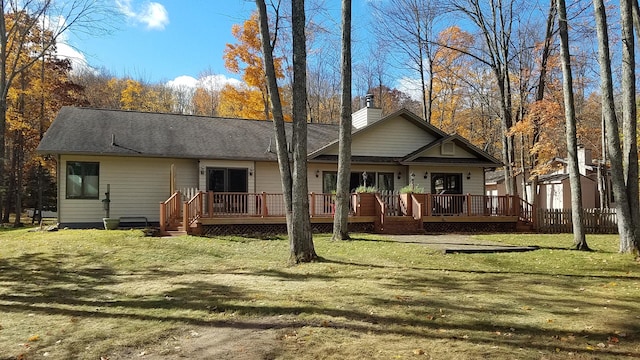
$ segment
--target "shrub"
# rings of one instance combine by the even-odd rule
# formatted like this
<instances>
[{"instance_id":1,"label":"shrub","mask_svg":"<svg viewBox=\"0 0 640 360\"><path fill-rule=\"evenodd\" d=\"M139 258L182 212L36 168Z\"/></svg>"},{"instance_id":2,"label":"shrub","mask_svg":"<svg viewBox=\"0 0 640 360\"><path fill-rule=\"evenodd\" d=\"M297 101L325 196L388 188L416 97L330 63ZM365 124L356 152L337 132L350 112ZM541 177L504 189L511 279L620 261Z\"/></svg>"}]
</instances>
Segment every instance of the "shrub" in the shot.
<instances>
[{"instance_id":1,"label":"shrub","mask_svg":"<svg viewBox=\"0 0 640 360\"><path fill-rule=\"evenodd\" d=\"M410 193L414 193L421 194L425 193L425 192L424 188L417 186L407 185L402 188L401 187L400 193L406 194Z\"/></svg>"}]
</instances>

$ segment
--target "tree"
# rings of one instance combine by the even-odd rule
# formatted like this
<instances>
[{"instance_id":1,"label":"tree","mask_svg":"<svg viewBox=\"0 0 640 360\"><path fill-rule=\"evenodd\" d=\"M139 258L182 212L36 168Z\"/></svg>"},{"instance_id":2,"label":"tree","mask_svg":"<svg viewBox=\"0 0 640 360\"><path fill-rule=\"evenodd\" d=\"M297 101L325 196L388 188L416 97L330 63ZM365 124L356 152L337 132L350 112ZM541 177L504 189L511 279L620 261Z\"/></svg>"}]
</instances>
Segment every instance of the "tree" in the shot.
<instances>
[{"instance_id":1,"label":"tree","mask_svg":"<svg viewBox=\"0 0 640 360\"><path fill-rule=\"evenodd\" d=\"M463 52L490 67L495 77L495 81L499 94L500 116L502 124L502 158L504 165L505 181L507 193L511 195L517 195L517 189L515 185L513 166L515 160L514 137L507 133L513 124L512 85L510 68L513 60L512 51L512 36L515 1L491 0L488 4L480 0L452 0L451 2L454 10L462 14L467 18L478 28L484 41L482 49L476 54L467 51Z\"/></svg>"},{"instance_id":2,"label":"tree","mask_svg":"<svg viewBox=\"0 0 640 360\"><path fill-rule=\"evenodd\" d=\"M620 252L630 252L638 249L637 223L633 221L629 201L638 201L638 199L627 199L625 179L623 169L623 155L619 135L618 121L615 108L609 42L607 19L606 12L603 0L593 0L598 42L598 56L600 71L600 87L602 95L602 114L607 135L607 150L611 164L612 188L616 202L616 209L618 228L620 239Z\"/></svg>"},{"instance_id":3,"label":"tree","mask_svg":"<svg viewBox=\"0 0 640 360\"><path fill-rule=\"evenodd\" d=\"M402 52L407 57L408 67L417 72L420 78L420 86L423 118L429 123L431 122L431 110L433 99L433 79L435 75L433 66L436 49L434 45L433 33L434 23L440 11L435 2L418 0L390 0L382 6L374 5L374 9L376 13L376 21L379 26L377 30L377 36L389 43L393 43L400 47Z\"/></svg>"},{"instance_id":4,"label":"tree","mask_svg":"<svg viewBox=\"0 0 640 360\"><path fill-rule=\"evenodd\" d=\"M351 110L352 106L351 101L351 0L342 0L342 44L341 77L342 81L339 138L339 148L335 210L332 240L345 240L349 239L348 228L348 223L350 191L351 137L352 127Z\"/></svg>"},{"instance_id":5,"label":"tree","mask_svg":"<svg viewBox=\"0 0 640 360\"><path fill-rule=\"evenodd\" d=\"M580 175L577 152L576 123L575 109L573 91L573 83L571 69L571 62L569 50L568 29L566 7L564 0L556 0L557 4L561 46L561 56L563 72L563 87L566 128L566 138L568 153L568 159L571 194L572 218L572 223L574 238L574 244L577 250L590 250L587 244L584 229L582 210L582 195L580 183Z\"/></svg>"},{"instance_id":6,"label":"tree","mask_svg":"<svg viewBox=\"0 0 640 360\"><path fill-rule=\"evenodd\" d=\"M640 251L640 197L638 159L637 130L637 118L635 56L632 10L632 2L637 4L637 0L620 0L620 7L622 42L622 76L621 80L622 92L623 148L623 168L626 186L626 198L629 203L631 222L635 225L634 242L621 242L621 252Z\"/></svg>"},{"instance_id":7,"label":"tree","mask_svg":"<svg viewBox=\"0 0 640 360\"><path fill-rule=\"evenodd\" d=\"M21 73L31 67L42 57L53 49L58 38L69 29L73 27L79 27L94 33L104 30L108 27L111 10L98 1L94 0L57 1L52 0L36 1L0 0L0 66L0 179L4 178L5 144L5 136L7 128L7 113L8 107L7 98L9 90ZM47 36L37 36L41 23L46 17L50 20L46 30ZM22 54L28 54L27 62L23 60Z\"/></svg>"},{"instance_id":8,"label":"tree","mask_svg":"<svg viewBox=\"0 0 640 360\"><path fill-rule=\"evenodd\" d=\"M264 119L271 119L269 108L269 100L268 87L265 81L265 73L263 57L260 41L260 30L258 24L258 14L254 12L249 19L244 22L242 26L235 24L232 28L232 33L238 42L237 44L227 44L224 53L225 67L230 71L236 73L242 73L242 79L251 91L259 91L262 101L261 103ZM283 62L283 57L273 57L274 68L276 79L284 79Z\"/></svg>"},{"instance_id":9,"label":"tree","mask_svg":"<svg viewBox=\"0 0 640 360\"><path fill-rule=\"evenodd\" d=\"M317 258L310 229L309 207L307 181L306 84L306 48L304 28L305 24L304 0L292 0L293 66L293 119L291 139L293 154L291 163L288 155L287 140L284 125L284 118L277 81L277 76L273 55L274 43L277 38L278 24L276 19L273 40L270 32L265 0L256 0L259 22L261 47L264 59L264 67L269 93L276 139L276 149L281 177L285 202L287 227L290 246L289 262L293 264L312 261ZM276 17L280 3L278 0L276 8Z\"/></svg>"}]
</instances>

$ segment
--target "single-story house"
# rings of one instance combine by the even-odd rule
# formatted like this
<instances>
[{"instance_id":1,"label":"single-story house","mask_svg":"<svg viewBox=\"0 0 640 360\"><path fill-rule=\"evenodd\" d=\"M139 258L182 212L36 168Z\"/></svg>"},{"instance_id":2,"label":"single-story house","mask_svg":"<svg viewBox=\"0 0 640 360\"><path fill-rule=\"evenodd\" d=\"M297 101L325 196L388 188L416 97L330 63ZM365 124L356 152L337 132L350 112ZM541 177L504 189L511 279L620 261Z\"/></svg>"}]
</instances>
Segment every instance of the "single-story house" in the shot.
<instances>
[{"instance_id":1,"label":"single-story house","mask_svg":"<svg viewBox=\"0 0 640 360\"><path fill-rule=\"evenodd\" d=\"M146 217L151 224L160 222L159 204L169 198L175 190L194 188L204 191L242 193L282 193L280 178L275 151L275 138L271 121L262 121L116 110L64 107L44 136L38 148L39 153L55 156L57 167L58 197L58 219L61 226L73 228L100 227L104 216L103 201L109 188L111 217ZM412 184L434 194L443 193L485 195L485 169L501 166L501 162L459 136L447 134L407 110L401 110L383 117L381 109L368 106L353 114L352 165L351 188L364 184L383 190L397 191L407 185ZM310 192L329 193L335 189L338 154L338 125L308 123L308 183Z\"/></svg>"}]
</instances>

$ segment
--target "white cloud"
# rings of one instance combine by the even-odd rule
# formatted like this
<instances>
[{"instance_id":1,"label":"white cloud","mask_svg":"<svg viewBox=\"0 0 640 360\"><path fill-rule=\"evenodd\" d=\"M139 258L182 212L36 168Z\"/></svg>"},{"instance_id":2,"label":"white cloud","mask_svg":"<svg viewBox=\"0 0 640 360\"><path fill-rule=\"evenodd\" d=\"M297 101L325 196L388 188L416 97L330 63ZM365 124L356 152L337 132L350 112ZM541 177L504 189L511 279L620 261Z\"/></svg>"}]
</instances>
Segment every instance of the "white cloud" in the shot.
<instances>
[{"instance_id":1,"label":"white cloud","mask_svg":"<svg viewBox=\"0 0 640 360\"><path fill-rule=\"evenodd\" d=\"M407 94L414 100L420 100L422 95L421 88L421 83L419 79L411 78L407 77L403 77L397 80L397 89Z\"/></svg>"},{"instance_id":2,"label":"white cloud","mask_svg":"<svg viewBox=\"0 0 640 360\"><path fill-rule=\"evenodd\" d=\"M211 75L198 79L188 75L179 76L172 80L168 81L165 85L169 87L179 89L190 88L194 89L200 87L212 90L220 90L227 84L234 86L241 86L242 82L239 80L233 78L229 78L222 74L214 74L216 75Z\"/></svg>"},{"instance_id":3,"label":"white cloud","mask_svg":"<svg viewBox=\"0 0 640 360\"><path fill-rule=\"evenodd\" d=\"M86 71L94 72L94 69L89 66L83 53L78 51L69 45L63 42L59 42L56 46L56 57L63 59L69 59L71 63L72 69L72 73L80 73Z\"/></svg>"},{"instance_id":4,"label":"white cloud","mask_svg":"<svg viewBox=\"0 0 640 360\"><path fill-rule=\"evenodd\" d=\"M148 30L164 30L169 23L169 17L168 12L162 4L155 2L149 2L145 3L136 10L133 6L131 0L115 0L116 5L122 14L136 22L144 24Z\"/></svg>"},{"instance_id":5,"label":"white cloud","mask_svg":"<svg viewBox=\"0 0 640 360\"><path fill-rule=\"evenodd\" d=\"M168 87L175 89L192 88L196 88L197 86L198 80L193 77L185 75L181 76L179 76L172 80L168 81L165 85Z\"/></svg>"}]
</instances>

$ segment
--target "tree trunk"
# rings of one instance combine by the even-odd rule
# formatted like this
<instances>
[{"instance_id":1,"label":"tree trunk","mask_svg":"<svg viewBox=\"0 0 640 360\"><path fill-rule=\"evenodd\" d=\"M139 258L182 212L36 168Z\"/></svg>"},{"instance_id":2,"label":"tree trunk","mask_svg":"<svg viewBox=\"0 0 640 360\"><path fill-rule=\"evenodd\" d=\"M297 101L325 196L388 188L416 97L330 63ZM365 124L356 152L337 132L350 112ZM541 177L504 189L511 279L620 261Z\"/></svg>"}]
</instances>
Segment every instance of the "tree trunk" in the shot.
<instances>
[{"instance_id":1,"label":"tree trunk","mask_svg":"<svg viewBox=\"0 0 640 360\"><path fill-rule=\"evenodd\" d=\"M607 149L611 166L612 188L615 199L621 252L628 251L628 244L636 244L636 227L632 219L628 201L626 201L626 190L622 162L622 153L620 143L618 122L615 109L613 86L608 35L608 31L605 7L602 0L593 0L598 42L598 58L601 80L600 85L602 97L602 113L604 120L606 133L608 134Z\"/></svg>"},{"instance_id":2,"label":"tree trunk","mask_svg":"<svg viewBox=\"0 0 640 360\"><path fill-rule=\"evenodd\" d=\"M307 66L306 61L306 39L305 30L306 22L305 15L304 0L292 0L293 80L293 102L292 106L293 124L292 144L293 148L293 163L294 167L292 192L293 196L293 215L292 236L290 236L290 255L289 262L293 264L312 261L317 257L314 247L311 230L309 210L309 205L307 173L307 117L306 104L307 98L306 75Z\"/></svg>"},{"instance_id":3,"label":"tree trunk","mask_svg":"<svg viewBox=\"0 0 640 360\"><path fill-rule=\"evenodd\" d=\"M559 31L561 43L561 58L563 77L563 91L566 126L566 138L568 153L568 161L571 193L572 221L575 248L579 250L590 250L586 241L582 217L582 198L577 151L577 136L572 74L571 69L571 63L569 50L568 29L565 0L557 0Z\"/></svg>"},{"instance_id":4,"label":"tree trunk","mask_svg":"<svg viewBox=\"0 0 640 360\"><path fill-rule=\"evenodd\" d=\"M286 211L287 230L290 237L292 232L291 226L292 220L292 178L284 123L284 119L273 60L273 47L270 41L270 35L266 7L264 0L255 0L258 8L261 36L261 43L263 51L265 66L265 72L268 85L271 106L273 111L273 120L276 143L276 150Z\"/></svg>"},{"instance_id":5,"label":"tree trunk","mask_svg":"<svg viewBox=\"0 0 640 360\"><path fill-rule=\"evenodd\" d=\"M351 101L351 75L352 70L351 57L351 0L342 0L342 52L341 71L342 83L341 106L341 116L339 134L339 152L335 209L332 240L345 240L349 239L348 228L348 222L350 195L350 188L351 138L352 125L351 110L352 106Z\"/></svg>"},{"instance_id":6,"label":"tree trunk","mask_svg":"<svg viewBox=\"0 0 640 360\"><path fill-rule=\"evenodd\" d=\"M626 199L629 203L629 207L632 224L640 224L640 191L638 181L638 162L636 100L634 40L632 12L632 0L620 0L620 6L622 41L622 76L621 80L622 92L623 142L623 167L625 175L626 191ZM640 249L638 225L635 229L634 241L621 243L620 252L630 252Z\"/></svg>"}]
</instances>

